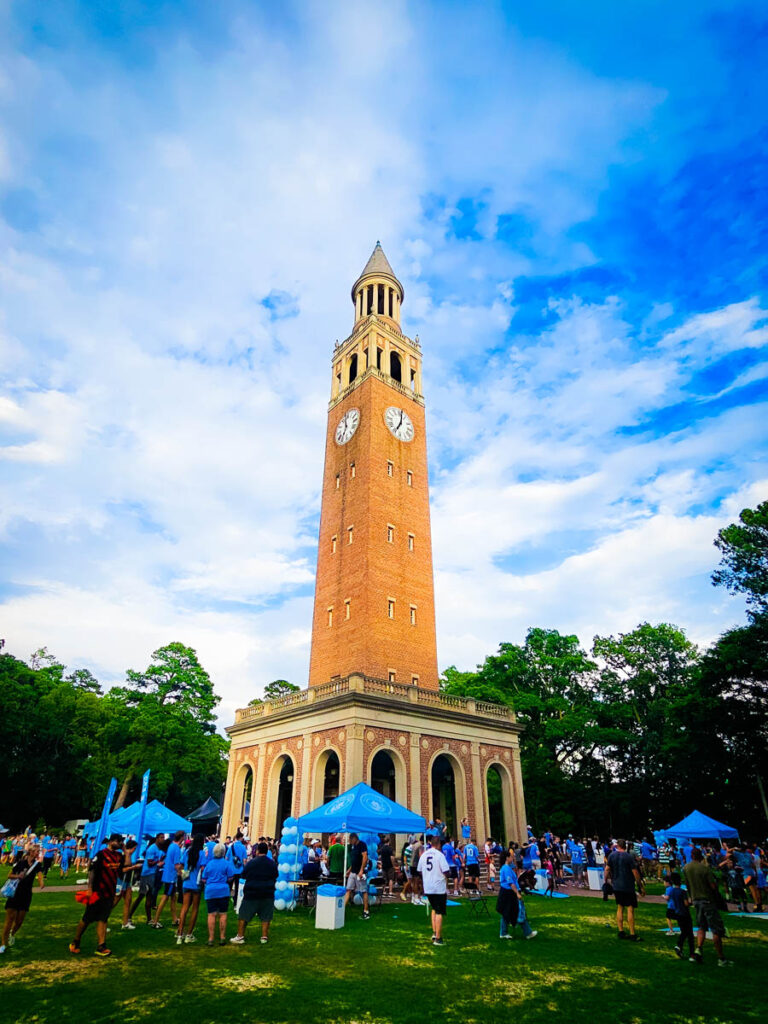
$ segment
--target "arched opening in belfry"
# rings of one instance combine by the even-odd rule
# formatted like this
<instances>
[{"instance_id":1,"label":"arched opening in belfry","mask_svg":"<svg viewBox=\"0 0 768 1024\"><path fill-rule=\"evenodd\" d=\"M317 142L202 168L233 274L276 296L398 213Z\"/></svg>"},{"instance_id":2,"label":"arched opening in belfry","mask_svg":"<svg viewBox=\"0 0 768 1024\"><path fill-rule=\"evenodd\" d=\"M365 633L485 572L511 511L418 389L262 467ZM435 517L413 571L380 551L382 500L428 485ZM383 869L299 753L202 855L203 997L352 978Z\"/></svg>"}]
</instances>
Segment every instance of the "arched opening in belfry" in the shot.
<instances>
[{"instance_id":1,"label":"arched opening in belfry","mask_svg":"<svg viewBox=\"0 0 768 1024\"><path fill-rule=\"evenodd\" d=\"M238 822L247 825L251 816L251 808L253 785L253 772L251 768L247 767L243 778L238 810Z\"/></svg>"},{"instance_id":2,"label":"arched opening in belfry","mask_svg":"<svg viewBox=\"0 0 768 1024\"><path fill-rule=\"evenodd\" d=\"M486 786L489 820L489 835L504 845L508 838L504 813L503 787L501 773L498 767L492 764L488 767L486 775Z\"/></svg>"},{"instance_id":3,"label":"arched opening in belfry","mask_svg":"<svg viewBox=\"0 0 768 1024\"><path fill-rule=\"evenodd\" d=\"M380 750L375 754L371 766L371 787L389 799L396 800L396 781L395 764L390 754L384 750Z\"/></svg>"},{"instance_id":4,"label":"arched opening in belfry","mask_svg":"<svg viewBox=\"0 0 768 1024\"><path fill-rule=\"evenodd\" d=\"M378 297L377 309L378 313L383 315L385 312L385 287L382 283L376 286L378 294L377 299Z\"/></svg>"},{"instance_id":5,"label":"arched opening in belfry","mask_svg":"<svg viewBox=\"0 0 768 1024\"><path fill-rule=\"evenodd\" d=\"M367 315L373 314L374 308L374 285L369 285L366 290L367 293L366 298L366 311Z\"/></svg>"},{"instance_id":6,"label":"arched opening in belfry","mask_svg":"<svg viewBox=\"0 0 768 1024\"><path fill-rule=\"evenodd\" d=\"M458 823L456 811L456 780L452 763L449 758L441 754L434 761L431 774L432 804L433 819L439 818L447 825L449 834L456 837Z\"/></svg>"},{"instance_id":7,"label":"arched opening in belfry","mask_svg":"<svg viewBox=\"0 0 768 1024\"><path fill-rule=\"evenodd\" d=\"M350 357L349 362L349 383L352 383L356 379L358 372L358 360L357 353L353 353Z\"/></svg>"},{"instance_id":8,"label":"arched opening in belfry","mask_svg":"<svg viewBox=\"0 0 768 1024\"><path fill-rule=\"evenodd\" d=\"M393 316L393 310L394 294L393 289L389 288L388 291L388 314L391 319Z\"/></svg>"},{"instance_id":9,"label":"arched opening in belfry","mask_svg":"<svg viewBox=\"0 0 768 1024\"><path fill-rule=\"evenodd\" d=\"M283 755L278 784L276 818L274 836L279 836L285 819L290 816L292 812L294 780L294 765L289 755Z\"/></svg>"},{"instance_id":10,"label":"arched opening in belfry","mask_svg":"<svg viewBox=\"0 0 768 1024\"><path fill-rule=\"evenodd\" d=\"M395 381L400 382L402 381L402 366L400 357L398 353L394 351L390 351L390 375Z\"/></svg>"},{"instance_id":11,"label":"arched opening in belfry","mask_svg":"<svg viewBox=\"0 0 768 1024\"><path fill-rule=\"evenodd\" d=\"M323 799L323 803L327 803L339 795L340 781L340 766L339 759L335 751L329 751L324 768Z\"/></svg>"}]
</instances>

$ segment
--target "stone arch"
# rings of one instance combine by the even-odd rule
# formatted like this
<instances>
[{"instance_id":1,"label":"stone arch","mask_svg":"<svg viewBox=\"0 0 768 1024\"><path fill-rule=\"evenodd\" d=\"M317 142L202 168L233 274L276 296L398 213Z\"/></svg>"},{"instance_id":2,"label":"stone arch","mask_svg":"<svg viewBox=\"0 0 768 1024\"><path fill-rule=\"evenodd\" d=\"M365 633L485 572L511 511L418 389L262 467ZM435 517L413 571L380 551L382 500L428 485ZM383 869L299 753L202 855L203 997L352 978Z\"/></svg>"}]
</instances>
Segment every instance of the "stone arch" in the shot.
<instances>
[{"instance_id":1,"label":"stone arch","mask_svg":"<svg viewBox=\"0 0 768 1024\"><path fill-rule=\"evenodd\" d=\"M326 769L331 753L337 757L339 770L338 779L339 792L341 791L342 773L342 756L339 750L333 745L328 745L321 750L315 760L313 772L311 791L312 795L311 809L321 806L325 801Z\"/></svg>"},{"instance_id":2,"label":"stone arch","mask_svg":"<svg viewBox=\"0 0 768 1024\"><path fill-rule=\"evenodd\" d=\"M296 763L293 754L284 748L274 759L270 768L263 828L266 834L275 837L280 837L283 819L292 815L297 795L295 784L296 780Z\"/></svg>"},{"instance_id":3,"label":"stone arch","mask_svg":"<svg viewBox=\"0 0 768 1024\"><path fill-rule=\"evenodd\" d=\"M514 812L514 783L509 767L496 757L492 757L484 765L482 780L483 798L488 833L504 845L513 839L517 839L518 830ZM498 821L499 813L492 814L492 808L489 792L488 776L490 771L495 771L499 778L501 788L500 797L502 826L505 834L497 836L494 831L494 824Z\"/></svg>"},{"instance_id":4,"label":"stone arch","mask_svg":"<svg viewBox=\"0 0 768 1024\"><path fill-rule=\"evenodd\" d=\"M365 777L369 785L373 785L373 764L378 754L387 754L391 760L394 771L394 796L384 792L384 795L407 807L408 799L407 776L407 767L401 752L393 747L385 744L381 744L372 749L368 759Z\"/></svg>"},{"instance_id":5,"label":"stone arch","mask_svg":"<svg viewBox=\"0 0 768 1024\"><path fill-rule=\"evenodd\" d=\"M240 824L252 821L257 811L253 802L255 779L255 772L253 767L249 762L245 762L239 768L236 774L233 786L233 800L229 816L234 820L234 829Z\"/></svg>"},{"instance_id":6,"label":"stone arch","mask_svg":"<svg viewBox=\"0 0 768 1024\"><path fill-rule=\"evenodd\" d=\"M434 820L436 816L443 818L448 825L450 834L454 837L460 836L460 825L461 819L468 816L468 802L466 773L460 760L448 749L438 749L430 759L428 770L428 818ZM453 778L453 806L450 814L446 813L446 807L436 806L435 768L441 769L440 758L444 758L449 764ZM445 819L441 810L446 814Z\"/></svg>"}]
</instances>

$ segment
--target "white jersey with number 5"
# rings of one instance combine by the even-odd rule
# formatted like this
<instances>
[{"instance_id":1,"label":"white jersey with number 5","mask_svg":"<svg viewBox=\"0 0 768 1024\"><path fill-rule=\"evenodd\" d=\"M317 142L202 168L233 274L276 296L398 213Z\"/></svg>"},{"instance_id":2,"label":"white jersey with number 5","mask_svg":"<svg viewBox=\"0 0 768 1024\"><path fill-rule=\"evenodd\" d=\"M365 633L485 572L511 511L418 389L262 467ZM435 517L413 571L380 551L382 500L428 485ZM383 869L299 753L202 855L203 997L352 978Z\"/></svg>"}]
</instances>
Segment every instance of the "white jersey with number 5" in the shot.
<instances>
[{"instance_id":1,"label":"white jersey with number 5","mask_svg":"<svg viewBox=\"0 0 768 1024\"><path fill-rule=\"evenodd\" d=\"M449 872L449 866L445 857L440 850L433 848L428 848L421 856L418 863L418 870L422 876L424 890L425 894L439 894L447 892L446 878L444 872Z\"/></svg>"}]
</instances>

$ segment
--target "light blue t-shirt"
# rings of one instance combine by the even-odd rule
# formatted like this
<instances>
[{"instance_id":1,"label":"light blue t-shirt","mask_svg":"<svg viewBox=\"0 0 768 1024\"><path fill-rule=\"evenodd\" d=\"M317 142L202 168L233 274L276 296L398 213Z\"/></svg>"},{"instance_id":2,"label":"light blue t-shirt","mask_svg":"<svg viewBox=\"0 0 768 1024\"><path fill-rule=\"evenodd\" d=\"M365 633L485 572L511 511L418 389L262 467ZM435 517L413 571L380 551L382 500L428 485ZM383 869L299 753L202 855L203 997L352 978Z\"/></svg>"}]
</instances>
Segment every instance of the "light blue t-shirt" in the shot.
<instances>
[{"instance_id":1,"label":"light blue t-shirt","mask_svg":"<svg viewBox=\"0 0 768 1024\"><path fill-rule=\"evenodd\" d=\"M205 865L202 872L202 879L205 884L204 899L211 899L228 897L230 893L229 886L229 880L235 875L231 863L223 857L210 859Z\"/></svg>"},{"instance_id":2,"label":"light blue t-shirt","mask_svg":"<svg viewBox=\"0 0 768 1024\"><path fill-rule=\"evenodd\" d=\"M445 843L442 848L442 852L449 867L455 866L455 853L453 845L450 843Z\"/></svg>"},{"instance_id":3,"label":"light blue t-shirt","mask_svg":"<svg viewBox=\"0 0 768 1024\"><path fill-rule=\"evenodd\" d=\"M158 861L162 858L162 853L159 848L155 843L151 843L145 852L144 862L141 873L142 877L153 876L155 873Z\"/></svg>"},{"instance_id":4,"label":"light blue t-shirt","mask_svg":"<svg viewBox=\"0 0 768 1024\"><path fill-rule=\"evenodd\" d=\"M175 842L170 843L166 852L165 861L161 880L163 884L175 882L177 876L176 865L181 862L182 854L181 847Z\"/></svg>"},{"instance_id":5,"label":"light blue t-shirt","mask_svg":"<svg viewBox=\"0 0 768 1024\"><path fill-rule=\"evenodd\" d=\"M504 864L500 870L499 881L500 887L503 889L514 889L519 890L518 880L516 872L512 866L508 864Z\"/></svg>"},{"instance_id":6,"label":"light blue t-shirt","mask_svg":"<svg viewBox=\"0 0 768 1024\"><path fill-rule=\"evenodd\" d=\"M643 842L641 845L641 858L647 860L651 860L655 858L656 854L656 850L651 844L647 842Z\"/></svg>"},{"instance_id":7,"label":"light blue t-shirt","mask_svg":"<svg viewBox=\"0 0 768 1024\"><path fill-rule=\"evenodd\" d=\"M466 864L475 864L479 863L479 852L477 846L473 843L468 843L464 848L464 855Z\"/></svg>"},{"instance_id":8,"label":"light blue t-shirt","mask_svg":"<svg viewBox=\"0 0 768 1024\"><path fill-rule=\"evenodd\" d=\"M184 880L182 887L183 891L194 892L199 892L201 883L200 876L204 866L203 856L201 849L195 868L190 869L189 864L189 859L190 849L185 849L182 854L181 864L182 864L182 872L189 871L189 877Z\"/></svg>"},{"instance_id":9,"label":"light blue t-shirt","mask_svg":"<svg viewBox=\"0 0 768 1024\"><path fill-rule=\"evenodd\" d=\"M467 824L461 826L461 831L462 839L468 840L471 836L471 826Z\"/></svg>"},{"instance_id":10,"label":"light blue t-shirt","mask_svg":"<svg viewBox=\"0 0 768 1024\"><path fill-rule=\"evenodd\" d=\"M247 855L247 847L241 841L237 840L228 848L227 858L231 863L234 869L235 875L241 875Z\"/></svg>"},{"instance_id":11,"label":"light blue t-shirt","mask_svg":"<svg viewBox=\"0 0 768 1024\"><path fill-rule=\"evenodd\" d=\"M578 844L574 844L571 850L571 860L572 864L581 865L584 863L584 848Z\"/></svg>"}]
</instances>

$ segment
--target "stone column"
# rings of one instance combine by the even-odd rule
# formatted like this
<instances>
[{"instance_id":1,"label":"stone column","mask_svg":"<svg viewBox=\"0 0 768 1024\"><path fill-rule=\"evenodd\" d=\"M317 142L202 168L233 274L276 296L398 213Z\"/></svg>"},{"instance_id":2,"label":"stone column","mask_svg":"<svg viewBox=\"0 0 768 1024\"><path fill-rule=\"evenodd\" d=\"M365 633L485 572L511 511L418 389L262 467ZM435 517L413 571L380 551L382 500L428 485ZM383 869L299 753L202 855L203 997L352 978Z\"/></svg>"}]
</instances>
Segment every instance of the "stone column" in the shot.
<instances>
[{"instance_id":1,"label":"stone column","mask_svg":"<svg viewBox=\"0 0 768 1024\"><path fill-rule=\"evenodd\" d=\"M471 781L473 796L475 822L470 822L475 832L475 840L482 843L487 836L487 830L484 795L485 787L483 783L479 746L479 742L471 742L471 771L472 777Z\"/></svg>"},{"instance_id":2,"label":"stone column","mask_svg":"<svg viewBox=\"0 0 768 1024\"><path fill-rule=\"evenodd\" d=\"M256 748L257 759L255 769L255 775L252 793L252 805L251 820L258 820L259 825L258 829L252 829L249 822L249 828L251 839L260 835L271 834L271 830L267 832L264 827L266 811L263 807L266 766L266 746L263 744Z\"/></svg>"},{"instance_id":3,"label":"stone column","mask_svg":"<svg viewBox=\"0 0 768 1024\"><path fill-rule=\"evenodd\" d=\"M303 737L303 743L301 769L301 782L299 798L299 808L296 816L306 813L312 809L309 803L310 783L310 768L312 737L311 733L305 733Z\"/></svg>"},{"instance_id":4,"label":"stone column","mask_svg":"<svg viewBox=\"0 0 768 1024\"><path fill-rule=\"evenodd\" d=\"M418 814L422 814L421 760L421 733L410 733L410 754L409 773L411 782L410 787L410 799L409 808Z\"/></svg>"}]
</instances>

